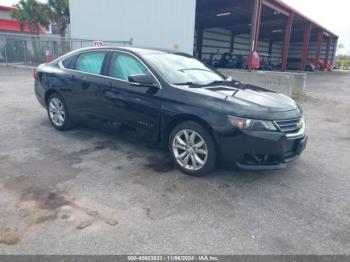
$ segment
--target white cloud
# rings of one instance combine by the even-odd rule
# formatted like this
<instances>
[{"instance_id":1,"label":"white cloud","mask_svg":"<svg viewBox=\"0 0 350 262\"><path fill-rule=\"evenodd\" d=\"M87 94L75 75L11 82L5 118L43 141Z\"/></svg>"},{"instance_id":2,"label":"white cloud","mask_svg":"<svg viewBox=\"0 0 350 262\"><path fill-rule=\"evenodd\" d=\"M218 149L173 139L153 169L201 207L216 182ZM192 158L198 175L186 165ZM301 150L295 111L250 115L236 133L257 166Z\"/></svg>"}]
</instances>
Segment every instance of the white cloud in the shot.
<instances>
[{"instance_id":1,"label":"white cloud","mask_svg":"<svg viewBox=\"0 0 350 262\"><path fill-rule=\"evenodd\" d=\"M2 0L0 4L0 5L7 6L12 6L12 5L17 3L19 1L17 0Z\"/></svg>"},{"instance_id":2,"label":"white cloud","mask_svg":"<svg viewBox=\"0 0 350 262\"><path fill-rule=\"evenodd\" d=\"M19 2L19 0L1 0L0 3L0 5L7 6L11 6ZM45 0L38 0L41 2L48 2Z\"/></svg>"}]
</instances>

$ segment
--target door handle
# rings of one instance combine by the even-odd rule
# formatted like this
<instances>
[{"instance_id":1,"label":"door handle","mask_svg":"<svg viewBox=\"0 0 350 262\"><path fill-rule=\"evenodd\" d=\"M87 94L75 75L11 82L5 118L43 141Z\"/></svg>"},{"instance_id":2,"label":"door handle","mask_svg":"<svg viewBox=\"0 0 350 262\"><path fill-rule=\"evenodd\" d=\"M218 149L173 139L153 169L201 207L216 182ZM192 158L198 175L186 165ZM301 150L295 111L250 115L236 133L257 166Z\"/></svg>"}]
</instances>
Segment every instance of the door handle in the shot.
<instances>
[{"instance_id":1,"label":"door handle","mask_svg":"<svg viewBox=\"0 0 350 262\"><path fill-rule=\"evenodd\" d=\"M113 99L119 99L120 97L120 95L114 92L108 91L106 91L105 94L106 97Z\"/></svg>"},{"instance_id":2,"label":"door handle","mask_svg":"<svg viewBox=\"0 0 350 262\"><path fill-rule=\"evenodd\" d=\"M67 77L71 80L77 80L78 78L74 75L70 75Z\"/></svg>"}]
</instances>

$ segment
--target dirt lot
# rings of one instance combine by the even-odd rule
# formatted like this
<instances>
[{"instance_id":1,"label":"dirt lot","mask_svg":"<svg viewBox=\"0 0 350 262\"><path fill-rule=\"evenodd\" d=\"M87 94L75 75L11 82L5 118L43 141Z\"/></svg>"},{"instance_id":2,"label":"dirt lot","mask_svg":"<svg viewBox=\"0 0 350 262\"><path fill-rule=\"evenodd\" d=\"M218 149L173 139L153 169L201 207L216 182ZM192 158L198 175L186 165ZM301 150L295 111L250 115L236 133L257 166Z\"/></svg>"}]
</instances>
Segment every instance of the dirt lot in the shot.
<instances>
[{"instance_id":1,"label":"dirt lot","mask_svg":"<svg viewBox=\"0 0 350 262\"><path fill-rule=\"evenodd\" d=\"M88 254L165 253L188 254L204 253L221 254L350 254L350 73L315 73L308 76L307 95L298 98L304 109L310 137L308 147L301 159L284 170L269 172L247 172L232 170L220 170L206 178L193 178L186 176L174 169L166 153L148 146L142 145L123 136L110 134L81 127L69 132L58 132L50 126L46 113L38 104L33 93L32 71L0 67L0 254Z\"/></svg>"}]
</instances>

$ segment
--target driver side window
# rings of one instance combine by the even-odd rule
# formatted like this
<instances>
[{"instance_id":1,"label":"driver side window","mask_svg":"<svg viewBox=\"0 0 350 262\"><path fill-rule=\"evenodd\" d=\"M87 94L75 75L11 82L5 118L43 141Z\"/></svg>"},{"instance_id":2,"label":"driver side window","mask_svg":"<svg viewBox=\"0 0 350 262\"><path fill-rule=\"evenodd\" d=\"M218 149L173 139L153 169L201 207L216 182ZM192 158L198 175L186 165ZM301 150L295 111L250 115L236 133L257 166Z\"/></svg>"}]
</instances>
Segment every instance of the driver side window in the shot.
<instances>
[{"instance_id":1,"label":"driver side window","mask_svg":"<svg viewBox=\"0 0 350 262\"><path fill-rule=\"evenodd\" d=\"M123 80L128 81L128 77L131 75L144 74L149 74L147 68L137 59L129 54L123 53L114 52L111 59L109 71L108 76Z\"/></svg>"}]
</instances>

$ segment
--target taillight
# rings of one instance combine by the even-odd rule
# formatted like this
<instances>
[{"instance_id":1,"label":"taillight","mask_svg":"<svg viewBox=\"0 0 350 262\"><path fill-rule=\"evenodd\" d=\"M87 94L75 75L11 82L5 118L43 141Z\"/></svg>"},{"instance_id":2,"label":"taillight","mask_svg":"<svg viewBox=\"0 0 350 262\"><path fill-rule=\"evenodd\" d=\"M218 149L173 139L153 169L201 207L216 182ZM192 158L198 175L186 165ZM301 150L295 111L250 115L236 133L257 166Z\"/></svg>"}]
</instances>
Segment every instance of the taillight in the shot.
<instances>
[{"instance_id":1,"label":"taillight","mask_svg":"<svg viewBox=\"0 0 350 262\"><path fill-rule=\"evenodd\" d=\"M37 69L34 69L33 72L33 78L37 80L38 79L37 76Z\"/></svg>"}]
</instances>

